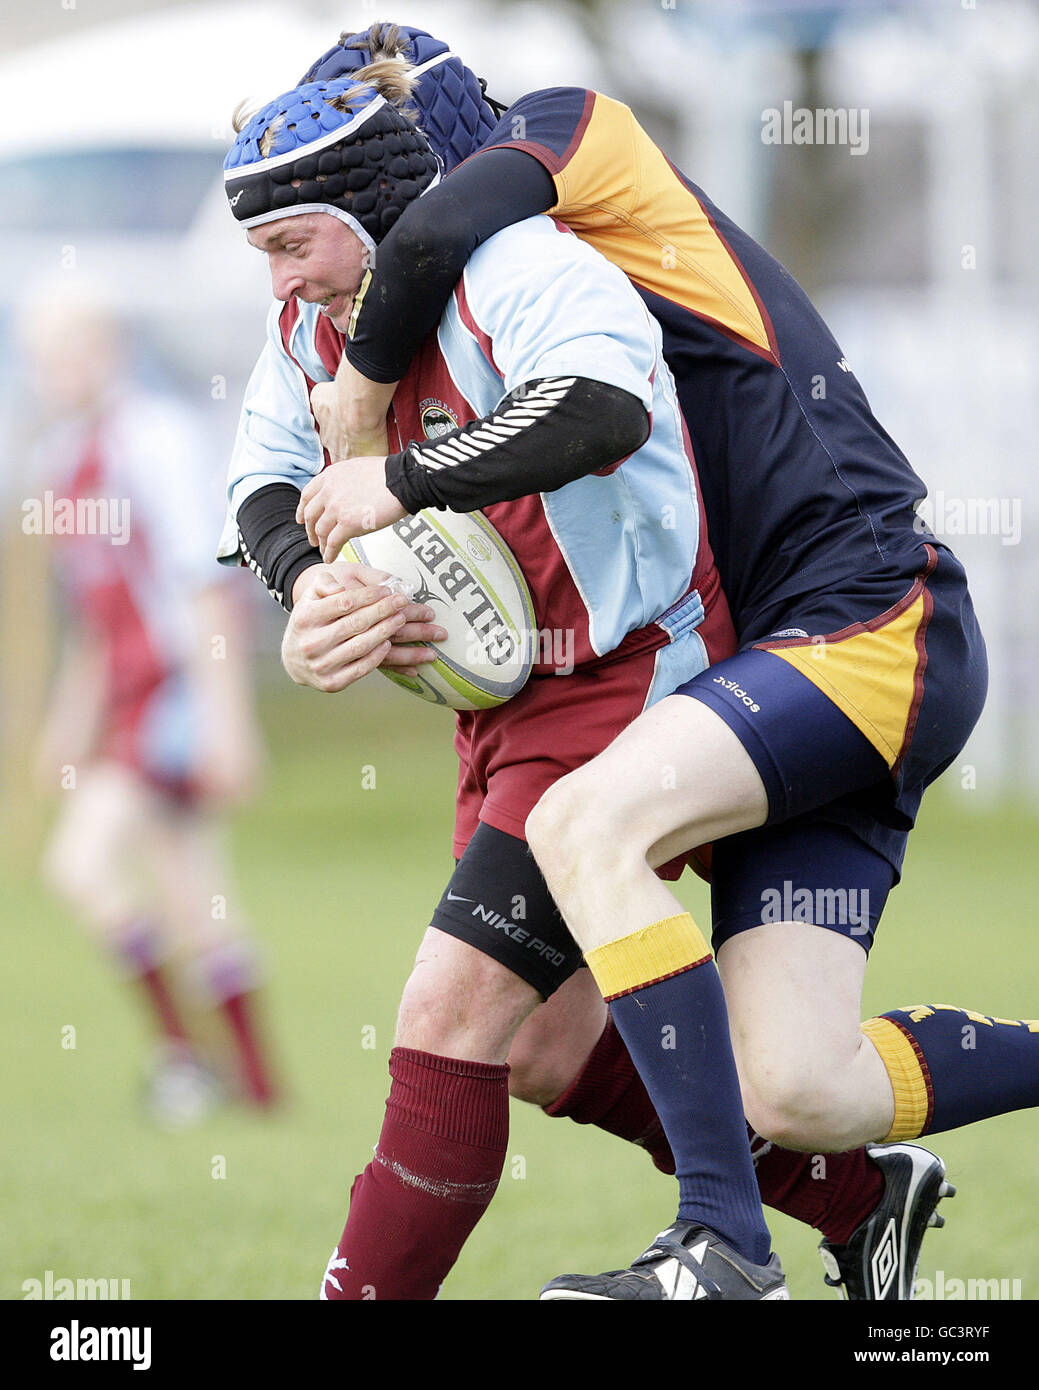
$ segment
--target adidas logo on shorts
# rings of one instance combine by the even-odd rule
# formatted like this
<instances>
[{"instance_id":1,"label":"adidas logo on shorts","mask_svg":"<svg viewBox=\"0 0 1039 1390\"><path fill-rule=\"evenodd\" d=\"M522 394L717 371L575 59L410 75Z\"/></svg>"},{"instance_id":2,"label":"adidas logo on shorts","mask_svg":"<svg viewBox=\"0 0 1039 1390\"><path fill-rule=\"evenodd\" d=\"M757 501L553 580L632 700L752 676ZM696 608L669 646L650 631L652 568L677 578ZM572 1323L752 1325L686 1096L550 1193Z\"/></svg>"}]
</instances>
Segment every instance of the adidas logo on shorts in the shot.
<instances>
[{"instance_id":1,"label":"adidas logo on shorts","mask_svg":"<svg viewBox=\"0 0 1039 1390\"><path fill-rule=\"evenodd\" d=\"M750 711L755 713L760 712L760 705L734 680L727 680L721 676L716 676L713 683L718 684L731 693L747 707Z\"/></svg>"}]
</instances>

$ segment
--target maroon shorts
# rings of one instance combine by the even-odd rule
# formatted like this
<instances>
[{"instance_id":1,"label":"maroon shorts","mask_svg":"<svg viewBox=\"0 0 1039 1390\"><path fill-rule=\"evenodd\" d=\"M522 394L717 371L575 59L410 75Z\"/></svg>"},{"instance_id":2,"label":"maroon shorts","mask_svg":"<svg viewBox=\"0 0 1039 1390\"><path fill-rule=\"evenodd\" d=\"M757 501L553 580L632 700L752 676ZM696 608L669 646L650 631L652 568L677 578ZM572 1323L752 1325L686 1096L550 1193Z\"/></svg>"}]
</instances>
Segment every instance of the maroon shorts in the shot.
<instances>
[{"instance_id":1,"label":"maroon shorts","mask_svg":"<svg viewBox=\"0 0 1039 1390\"><path fill-rule=\"evenodd\" d=\"M656 649L578 669L567 675L534 675L521 693L497 709L459 713L455 744L460 762L453 853L460 858L480 821L519 839L525 839L525 820L550 785L599 754L644 709L655 671ZM661 877L677 879L688 860L682 858L660 869Z\"/></svg>"},{"instance_id":2,"label":"maroon shorts","mask_svg":"<svg viewBox=\"0 0 1039 1390\"><path fill-rule=\"evenodd\" d=\"M180 808L190 809L201 805L201 789L195 773L201 730L201 712L188 681L181 673L170 671L161 679L112 701L106 711L98 756L120 763L129 768L168 800Z\"/></svg>"}]
</instances>

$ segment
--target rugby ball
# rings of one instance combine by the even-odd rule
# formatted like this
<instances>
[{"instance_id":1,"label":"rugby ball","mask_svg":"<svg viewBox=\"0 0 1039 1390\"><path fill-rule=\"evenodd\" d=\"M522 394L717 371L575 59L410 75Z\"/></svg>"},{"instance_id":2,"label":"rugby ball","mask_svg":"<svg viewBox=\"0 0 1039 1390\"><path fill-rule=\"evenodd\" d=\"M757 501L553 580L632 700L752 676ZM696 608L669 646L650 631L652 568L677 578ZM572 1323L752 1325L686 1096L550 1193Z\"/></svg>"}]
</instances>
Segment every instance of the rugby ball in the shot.
<instances>
[{"instance_id":1,"label":"rugby ball","mask_svg":"<svg viewBox=\"0 0 1039 1390\"><path fill-rule=\"evenodd\" d=\"M536 652L536 631L533 605L529 589L512 552L481 512L461 514L429 508L383 529L352 539L339 556L386 571L400 580L416 601L431 606L448 639L431 645L438 659L407 674L382 671L394 683L428 701L457 710L490 709L505 703L522 689L530 675Z\"/></svg>"}]
</instances>

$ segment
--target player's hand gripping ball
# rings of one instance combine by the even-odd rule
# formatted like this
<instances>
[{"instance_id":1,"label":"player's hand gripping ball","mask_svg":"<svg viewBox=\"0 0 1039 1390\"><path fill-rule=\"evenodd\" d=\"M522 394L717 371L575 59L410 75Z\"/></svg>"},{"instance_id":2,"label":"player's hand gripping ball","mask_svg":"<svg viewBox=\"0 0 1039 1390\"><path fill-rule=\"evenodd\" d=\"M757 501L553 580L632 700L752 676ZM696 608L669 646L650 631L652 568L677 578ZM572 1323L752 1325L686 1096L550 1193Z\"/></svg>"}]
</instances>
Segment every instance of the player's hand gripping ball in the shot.
<instances>
[{"instance_id":1,"label":"player's hand gripping ball","mask_svg":"<svg viewBox=\"0 0 1039 1390\"><path fill-rule=\"evenodd\" d=\"M458 710L489 709L505 703L524 687L534 663L537 636L531 594L513 554L481 512L460 515L449 511L426 510L383 529L354 538L343 548L340 558L360 562L394 575L413 600L432 606L438 623L448 632L447 640L431 644L438 660L406 673L383 671L394 683L426 700Z\"/></svg>"}]
</instances>

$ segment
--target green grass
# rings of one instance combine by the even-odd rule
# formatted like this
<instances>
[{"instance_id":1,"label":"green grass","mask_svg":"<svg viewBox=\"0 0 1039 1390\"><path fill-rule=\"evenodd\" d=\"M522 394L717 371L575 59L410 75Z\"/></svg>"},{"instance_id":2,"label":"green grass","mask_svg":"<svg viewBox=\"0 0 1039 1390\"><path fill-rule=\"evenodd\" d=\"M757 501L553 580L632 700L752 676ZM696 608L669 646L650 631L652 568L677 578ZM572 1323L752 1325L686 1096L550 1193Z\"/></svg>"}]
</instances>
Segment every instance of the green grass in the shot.
<instances>
[{"instance_id":1,"label":"green grass","mask_svg":"<svg viewBox=\"0 0 1039 1390\"><path fill-rule=\"evenodd\" d=\"M115 986L102 960L23 867L0 878L5 966L2 985L5 1141L0 1162L0 1298L19 1299L26 1278L58 1277L130 1278L134 1299L312 1299L344 1219L350 1182L368 1160L380 1126L396 1003L422 929L449 872L454 764L450 716L376 683L366 695L327 697L281 688L264 703L273 757L265 797L237 819L234 836L239 885L269 965L268 1015L291 1099L275 1118L228 1111L187 1133L168 1135L151 1130L137 1107L147 1036L134 999ZM973 811L970 794L952 784L931 794L910 848L905 884L894 894L871 961L865 1005L871 1012L911 1002L952 1002L1011 1017L1039 1015L1039 956L1034 943L1037 820L1024 810ZM673 1214L673 1188L639 1150L517 1103L502 1188L444 1288L444 1299L530 1299L545 1279L565 1269L596 1270L632 1257ZM1039 1297L1039 1251L1032 1226L1039 1113L1003 1117L935 1140L961 1193L948 1207L949 1226L926 1239L921 1275L1021 1279L1025 1298ZM815 1249L816 1233L769 1214L795 1299L825 1296ZM682 891L703 919L704 889L693 879ZM76 1027L76 1049L61 1048L62 1027ZM215 1157L225 1159L226 1179L212 1177ZM375 1048L363 1047L366 1027L375 1029Z\"/></svg>"}]
</instances>

